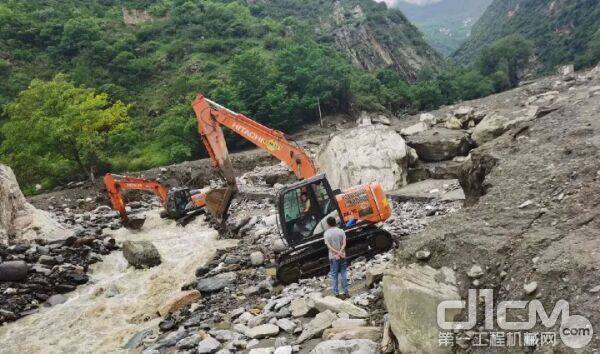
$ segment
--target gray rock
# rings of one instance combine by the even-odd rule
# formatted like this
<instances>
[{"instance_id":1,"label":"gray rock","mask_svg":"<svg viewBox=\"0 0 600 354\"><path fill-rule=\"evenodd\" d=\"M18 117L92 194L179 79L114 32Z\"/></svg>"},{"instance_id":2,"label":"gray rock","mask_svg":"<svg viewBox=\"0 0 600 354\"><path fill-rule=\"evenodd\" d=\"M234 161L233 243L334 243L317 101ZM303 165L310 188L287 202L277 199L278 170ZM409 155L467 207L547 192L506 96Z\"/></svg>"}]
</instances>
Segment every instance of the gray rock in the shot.
<instances>
[{"instance_id":1,"label":"gray rock","mask_svg":"<svg viewBox=\"0 0 600 354\"><path fill-rule=\"evenodd\" d=\"M433 114L429 113L422 113L419 118L420 122L424 122L425 123L429 126L433 126L433 125L437 124L437 119Z\"/></svg>"},{"instance_id":2,"label":"gray rock","mask_svg":"<svg viewBox=\"0 0 600 354\"><path fill-rule=\"evenodd\" d=\"M273 354L275 349L273 348L253 348L255 349L251 349L248 354Z\"/></svg>"},{"instance_id":3,"label":"gray rock","mask_svg":"<svg viewBox=\"0 0 600 354\"><path fill-rule=\"evenodd\" d=\"M274 347L277 348L288 345L288 341L287 341L286 337L280 336L275 339Z\"/></svg>"},{"instance_id":4,"label":"gray rock","mask_svg":"<svg viewBox=\"0 0 600 354\"><path fill-rule=\"evenodd\" d=\"M383 288L385 304L389 314L391 328L399 343L401 353L436 353L441 351L438 340L440 330L436 318L438 304L444 300L460 300L454 272L450 269L443 267L437 270L429 266L414 263L402 268L393 267L386 269L383 281ZM460 309L447 309L447 318L453 318L460 313ZM410 316L407 316L407 309L410 309Z\"/></svg>"},{"instance_id":5,"label":"gray rock","mask_svg":"<svg viewBox=\"0 0 600 354\"><path fill-rule=\"evenodd\" d=\"M325 329L331 327L333 321L337 318L333 312L327 309L326 311L319 313L315 318L305 325L303 331L300 335L297 340L297 344L300 344L309 339L311 339L321 335Z\"/></svg>"},{"instance_id":6,"label":"gray rock","mask_svg":"<svg viewBox=\"0 0 600 354\"><path fill-rule=\"evenodd\" d=\"M333 328L352 327L357 327L366 326L367 323L365 319L348 319L340 318L333 321L332 326Z\"/></svg>"},{"instance_id":7,"label":"gray rock","mask_svg":"<svg viewBox=\"0 0 600 354\"><path fill-rule=\"evenodd\" d=\"M258 339L276 336L279 332L279 328L277 325L269 324L260 325L249 329L245 333L247 337L254 339Z\"/></svg>"},{"instance_id":8,"label":"gray rock","mask_svg":"<svg viewBox=\"0 0 600 354\"><path fill-rule=\"evenodd\" d=\"M355 128L341 132L329 140L319 153L318 158L318 165L322 167L322 172L326 173L330 182L334 188L346 189L361 184L365 181L378 181L385 190L395 189L405 185L408 165L408 151L404 139L395 131L387 127L378 125Z\"/></svg>"},{"instance_id":9,"label":"gray rock","mask_svg":"<svg viewBox=\"0 0 600 354\"><path fill-rule=\"evenodd\" d=\"M176 348L179 349L192 349L195 347L201 342L202 338L200 335L196 334L192 334L192 335L182 339L176 343Z\"/></svg>"},{"instance_id":10,"label":"gray rock","mask_svg":"<svg viewBox=\"0 0 600 354\"><path fill-rule=\"evenodd\" d=\"M303 298L293 300L290 304L289 309L293 317L297 318L300 317L305 317L311 314L316 314L317 310L313 306L309 306L307 300Z\"/></svg>"},{"instance_id":11,"label":"gray rock","mask_svg":"<svg viewBox=\"0 0 600 354\"><path fill-rule=\"evenodd\" d=\"M56 258L51 256L45 255L43 255L39 257L38 262L39 263L43 265L50 266L50 267L55 265L59 263L58 262Z\"/></svg>"},{"instance_id":12,"label":"gray rock","mask_svg":"<svg viewBox=\"0 0 600 354\"><path fill-rule=\"evenodd\" d=\"M473 146L468 134L464 131L435 127L414 135L408 136L406 142L409 146L415 149L420 159L424 161L434 162L439 161L450 160L457 156L466 156Z\"/></svg>"},{"instance_id":13,"label":"gray rock","mask_svg":"<svg viewBox=\"0 0 600 354\"><path fill-rule=\"evenodd\" d=\"M288 333L293 333L296 327L296 323L286 318L282 318L278 320L277 320L276 324L283 330Z\"/></svg>"},{"instance_id":14,"label":"gray rock","mask_svg":"<svg viewBox=\"0 0 600 354\"><path fill-rule=\"evenodd\" d=\"M199 342L199 343L196 350L198 354L209 354L217 352L221 347L221 343L215 339L209 336L206 337L206 338Z\"/></svg>"},{"instance_id":15,"label":"gray rock","mask_svg":"<svg viewBox=\"0 0 600 354\"><path fill-rule=\"evenodd\" d=\"M336 297L330 296L324 297L313 297L314 304L317 309L322 312L327 310L331 311L335 313L344 313L348 314L353 317L360 318L364 318L368 317L368 312L365 310L347 301L342 300Z\"/></svg>"},{"instance_id":16,"label":"gray rock","mask_svg":"<svg viewBox=\"0 0 600 354\"><path fill-rule=\"evenodd\" d=\"M46 301L46 302L49 306L53 306L64 303L67 301L67 297L61 294L57 294L50 296Z\"/></svg>"},{"instance_id":17,"label":"gray rock","mask_svg":"<svg viewBox=\"0 0 600 354\"><path fill-rule=\"evenodd\" d=\"M326 340L332 340L336 339L340 340L363 339L367 339L371 340L375 342L380 342L382 335L382 327L372 327L360 326L358 327L345 327L331 328L324 331L322 338Z\"/></svg>"},{"instance_id":18,"label":"gray rock","mask_svg":"<svg viewBox=\"0 0 600 354\"><path fill-rule=\"evenodd\" d=\"M424 131L430 128L428 124L423 122L420 122L406 128L401 129L400 134L404 136L408 136L423 132Z\"/></svg>"},{"instance_id":19,"label":"gray rock","mask_svg":"<svg viewBox=\"0 0 600 354\"><path fill-rule=\"evenodd\" d=\"M23 261L8 261L0 264L0 281L21 281L27 279L28 269L27 264Z\"/></svg>"},{"instance_id":20,"label":"gray rock","mask_svg":"<svg viewBox=\"0 0 600 354\"><path fill-rule=\"evenodd\" d=\"M481 266L477 265L473 265L467 273L468 277L472 278L476 278L481 277L484 273L484 272Z\"/></svg>"},{"instance_id":21,"label":"gray rock","mask_svg":"<svg viewBox=\"0 0 600 354\"><path fill-rule=\"evenodd\" d=\"M229 287L233 285L237 279L237 274L234 272L225 272L212 277L198 279L198 283L197 288L200 292L204 293L208 293L215 292L219 291L226 287Z\"/></svg>"},{"instance_id":22,"label":"gray rock","mask_svg":"<svg viewBox=\"0 0 600 354\"><path fill-rule=\"evenodd\" d=\"M365 339L355 339L351 340L329 340L319 343L309 354L373 354L378 353L378 344L372 341Z\"/></svg>"},{"instance_id":23,"label":"gray rock","mask_svg":"<svg viewBox=\"0 0 600 354\"><path fill-rule=\"evenodd\" d=\"M534 281L524 285L523 288L526 294L530 295L534 293L537 289L538 285L537 282Z\"/></svg>"},{"instance_id":24,"label":"gray rock","mask_svg":"<svg viewBox=\"0 0 600 354\"><path fill-rule=\"evenodd\" d=\"M431 255L431 252L427 250L421 250L416 252L415 256L418 260L422 260L424 261L429 259Z\"/></svg>"},{"instance_id":25,"label":"gray rock","mask_svg":"<svg viewBox=\"0 0 600 354\"><path fill-rule=\"evenodd\" d=\"M275 349L274 354L292 354L293 351L292 346L288 345L286 346L282 346Z\"/></svg>"},{"instance_id":26,"label":"gray rock","mask_svg":"<svg viewBox=\"0 0 600 354\"><path fill-rule=\"evenodd\" d=\"M152 334L152 330L151 329L147 329L138 333L131 337L125 345L123 345L123 349L134 349L140 346L145 338Z\"/></svg>"},{"instance_id":27,"label":"gray rock","mask_svg":"<svg viewBox=\"0 0 600 354\"><path fill-rule=\"evenodd\" d=\"M492 114L487 116L477 125L473 131L472 138L476 143L476 144L480 146L494 139L504 133L505 129L505 123L510 120L504 116L496 114Z\"/></svg>"},{"instance_id":28,"label":"gray rock","mask_svg":"<svg viewBox=\"0 0 600 354\"><path fill-rule=\"evenodd\" d=\"M462 124L461 120L455 117L450 116L450 117L447 118L444 124L444 127L448 129L450 129L457 130L462 129Z\"/></svg>"},{"instance_id":29,"label":"gray rock","mask_svg":"<svg viewBox=\"0 0 600 354\"><path fill-rule=\"evenodd\" d=\"M272 248L275 253L280 253L286 250L287 248L287 246L284 241L279 238L277 238L272 244Z\"/></svg>"},{"instance_id":30,"label":"gray rock","mask_svg":"<svg viewBox=\"0 0 600 354\"><path fill-rule=\"evenodd\" d=\"M123 255L130 265L134 266L136 268L145 268L157 266L161 263L161 258L159 253L155 246L150 241L130 241L128 240L123 243L122 247Z\"/></svg>"},{"instance_id":31,"label":"gray rock","mask_svg":"<svg viewBox=\"0 0 600 354\"><path fill-rule=\"evenodd\" d=\"M263 264L265 259L263 253L259 251L257 251L250 254L250 261L253 266L258 266Z\"/></svg>"}]
</instances>

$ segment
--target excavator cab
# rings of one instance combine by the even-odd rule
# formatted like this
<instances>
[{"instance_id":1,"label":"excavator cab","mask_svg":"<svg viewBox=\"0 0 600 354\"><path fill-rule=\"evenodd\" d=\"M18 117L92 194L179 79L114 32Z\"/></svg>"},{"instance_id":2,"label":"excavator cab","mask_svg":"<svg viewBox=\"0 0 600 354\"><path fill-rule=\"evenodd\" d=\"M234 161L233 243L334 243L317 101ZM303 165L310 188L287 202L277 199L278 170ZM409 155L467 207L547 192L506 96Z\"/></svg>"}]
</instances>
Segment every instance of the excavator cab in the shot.
<instances>
[{"instance_id":1,"label":"excavator cab","mask_svg":"<svg viewBox=\"0 0 600 354\"><path fill-rule=\"evenodd\" d=\"M331 188L324 174L312 177L284 188L279 194L279 216L280 226L284 239L290 247L293 247L319 237L324 230L324 224L329 216L333 216L339 220L339 211L335 198L335 194Z\"/></svg>"},{"instance_id":2,"label":"excavator cab","mask_svg":"<svg viewBox=\"0 0 600 354\"><path fill-rule=\"evenodd\" d=\"M169 218L176 219L181 218L186 215L186 211L189 207L190 200L192 199L189 189L185 188L180 188L169 191L165 205Z\"/></svg>"}]
</instances>

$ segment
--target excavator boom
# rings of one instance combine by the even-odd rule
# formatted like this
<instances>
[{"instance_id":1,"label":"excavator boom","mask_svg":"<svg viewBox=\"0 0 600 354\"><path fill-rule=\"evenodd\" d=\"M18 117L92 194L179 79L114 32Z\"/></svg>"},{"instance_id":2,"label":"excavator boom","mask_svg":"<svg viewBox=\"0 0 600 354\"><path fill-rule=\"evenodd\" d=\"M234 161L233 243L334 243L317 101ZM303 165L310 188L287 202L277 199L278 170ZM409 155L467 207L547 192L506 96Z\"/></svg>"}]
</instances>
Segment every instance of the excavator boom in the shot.
<instances>
[{"instance_id":1,"label":"excavator boom","mask_svg":"<svg viewBox=\"0 0 600 354\"><path fill-rule=\"evenodd\" d=\"M166 188L161 184L155 181L140 178L117 175L108 173L104 177L104 182L113 208L119 212L122 222L126 227L134 229L140 229L144 222L144 219L131 219L127 216L124 197L121 192L123 190L144 190L153 192L161 201L163 205L166 203L168 193Z\"/></svg>"},{"instance_id":2,"label":"excavator boom","mask_svg":"<svg viewBox=\"0 0 600 354\"><path fill-rule=\"evenodd\" d=\"M227 184L226 188L217 189L209 192L206 198L206 205L211 213L220 220L224 218L232 198L237 190L234 173L226 143L222 127L225 126L288 165L295 175L300 179L310 178L316 174L316 168L312 161L303 149L287 139L284 133L267 127L241 114L232 111L215 102L210 100L199 94L193 102L193 107L197 119L199 133L212 161L212 165L218 170Z\"/></svg>"}]
</instances>

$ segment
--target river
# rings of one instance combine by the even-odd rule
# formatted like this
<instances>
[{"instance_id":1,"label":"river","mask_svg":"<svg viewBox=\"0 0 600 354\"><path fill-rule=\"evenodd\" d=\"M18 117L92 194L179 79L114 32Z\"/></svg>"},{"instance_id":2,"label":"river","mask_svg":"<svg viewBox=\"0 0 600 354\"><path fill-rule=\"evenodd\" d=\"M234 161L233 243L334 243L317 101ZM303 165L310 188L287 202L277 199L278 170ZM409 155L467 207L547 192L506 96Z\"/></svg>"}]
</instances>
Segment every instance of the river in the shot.
<instances>
[{"instance_id":1,"label":"river","mask_svg":"<svg viewBox=\"0 0 600 354\"><path fill-rule=\"evenodd\" d=\"M112 232L118 243L128 239L152 241L161 254L162 264L151 269L139 270L130 267L120 251L113 252L98 263L90 267L90 281L68 295L68 302L49 308L43 308L37 313L0 327L0 353L109 353L122 352L121 346L133 335L145 329L155 327L160 320L156 312L158 307L166 300L178 292L181 286L194 278L195 269L212 258L219 247L226 247L231 241L217 241L218 232L209 227L203 216L199 217L184 228L175 225L174 221L161 219L155 211L146 213L148 217L142 230L133 232L123 228Z\"/></svg>"}]
</instances>

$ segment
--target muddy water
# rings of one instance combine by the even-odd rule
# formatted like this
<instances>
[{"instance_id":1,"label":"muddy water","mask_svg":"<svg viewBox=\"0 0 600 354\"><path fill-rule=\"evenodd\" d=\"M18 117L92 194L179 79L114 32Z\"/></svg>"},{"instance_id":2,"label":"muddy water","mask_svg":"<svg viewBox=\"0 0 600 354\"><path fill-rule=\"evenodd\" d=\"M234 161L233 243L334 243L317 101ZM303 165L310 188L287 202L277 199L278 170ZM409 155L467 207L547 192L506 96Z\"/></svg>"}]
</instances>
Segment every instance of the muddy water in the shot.
<instances>
[{"instance_id":1,"label":"muddy water","mask_svg":"<svg viewBox=\"0 0 600 354\"><path fill-rule=\"evenodd\" d=\"M145 270L137 270L129 267L121 252L116 251L105 257L103 261L93 265L90 275L90 282L69 295L66 303L50 308L44 308L40 312L0 328L0 353L112 353L122 351L120 348L131 336L140 331L157 325L160 320L156 314L157 307L180 289L181 285L193 278L195 269L212 258L221 241L217 241L217 232L209 227L202 217L189 224L184 228L176 226L173 221L160 219L157 212L149 212L147 221L143 229L134 233L124 229L115 231L114 236L118 243L128 239L153 241L160 253L164 262L159 266Z\"/></svg>"}]
</instances>

